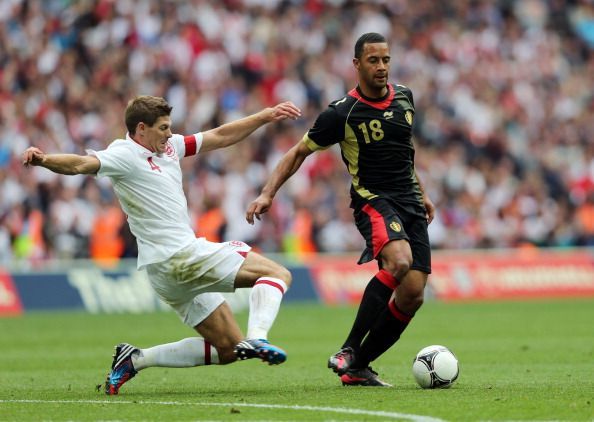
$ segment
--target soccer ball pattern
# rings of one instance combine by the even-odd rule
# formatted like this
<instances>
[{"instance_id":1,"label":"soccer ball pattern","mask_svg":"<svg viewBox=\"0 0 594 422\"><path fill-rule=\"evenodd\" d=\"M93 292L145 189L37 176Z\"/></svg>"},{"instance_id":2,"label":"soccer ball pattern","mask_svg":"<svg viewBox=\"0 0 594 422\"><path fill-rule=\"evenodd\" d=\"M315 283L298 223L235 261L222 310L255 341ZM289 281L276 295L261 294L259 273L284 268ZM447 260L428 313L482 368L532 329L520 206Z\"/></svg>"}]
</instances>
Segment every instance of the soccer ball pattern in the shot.
<instances>
[{"instance_id":1,"label":"soccer ball pattern","mask_svg":"<svg viewBox=\"0 0 594 422\"><path fill-rule=\"evenodd\" d=\"M433 345L424 348L417 354L413 361L412 371L415 379L420 386L425 389L440 388L448 388L457 380L459 373L459 367L457 358L447 347L439 345Z\"/></svg>"}]
</instances>

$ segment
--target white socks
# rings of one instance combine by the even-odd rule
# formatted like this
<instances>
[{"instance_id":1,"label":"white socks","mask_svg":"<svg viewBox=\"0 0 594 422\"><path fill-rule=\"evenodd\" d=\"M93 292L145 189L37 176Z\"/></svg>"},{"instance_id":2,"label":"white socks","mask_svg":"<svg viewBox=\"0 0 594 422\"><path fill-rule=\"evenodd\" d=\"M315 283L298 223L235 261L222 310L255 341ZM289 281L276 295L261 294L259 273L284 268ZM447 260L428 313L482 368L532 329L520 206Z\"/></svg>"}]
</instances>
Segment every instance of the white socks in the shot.
<instances>
[{"instance_id":1,"label":"white socks","mask_svg":"<svg viewBox=\"0 0 594 422\"><path fill-rule=\"evenodd\" d=\"M219 364L219 357L216 349L202 338L198 337L190 337L177 342L164 344L145 349L140 349L141 352L132 354L132 361L134 368L138 371L150 367L190 367L214 364ZM280 279L269 277L261 277L255 283L250 294L250 309L247 334L247 339L266 339L269 331L277 315L284 293L288 290L285 282Z\"/></svg>"},{"instance_id":2,"label":"white socks","mask_svg":"<svg viewBox=\"0 0 594 422\"><path fill-rule=\"evenodd\" d=\"M190 367L214 364L218 364L219 360L217 350L202 338L196 337L191 337L172 343L159 345L146 349L141 349L139 354L136 353L132 355L132 361L134 368L138 371L148 367L160 366L161 367Z\"/></svg>"},{"instance_id":3,"label":"white socks","mask_svg":"<svg viewBox=\"0 0 594 422\"><path fill-rule=\"evenodd\" d=\"M277 315L284 294L287 290L287 287L283 280L270 277L262 277L257 280L252 289L249 300L250 306L247 334L247 339L266 339L269 331Z\"/></svg>"}]
</instances>

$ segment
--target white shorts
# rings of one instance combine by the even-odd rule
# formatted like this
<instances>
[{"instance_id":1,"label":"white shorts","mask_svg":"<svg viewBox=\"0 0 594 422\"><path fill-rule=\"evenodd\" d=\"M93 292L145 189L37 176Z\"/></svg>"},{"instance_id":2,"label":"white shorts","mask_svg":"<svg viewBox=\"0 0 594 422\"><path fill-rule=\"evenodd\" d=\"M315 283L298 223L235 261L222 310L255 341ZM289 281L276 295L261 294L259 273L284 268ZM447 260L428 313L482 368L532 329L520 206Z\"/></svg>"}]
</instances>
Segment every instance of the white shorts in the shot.
<instances>
[{"instance_id":1,"label":"white shorts","mask_svg":"<svg viewBox=\"0 0 594 422\"><path fill-rule=\"evenodd\" d=\"M150 264L146 266L149 281L160 298L174 309L186 325L193 327L200 323L225 301L220 292L234 292L234 282L240 267L251 248L243 242L235 241L220 243L209 242L204 238L197 238L189 245L178 252L166 261Z\"/></svg>"}]
</instances>

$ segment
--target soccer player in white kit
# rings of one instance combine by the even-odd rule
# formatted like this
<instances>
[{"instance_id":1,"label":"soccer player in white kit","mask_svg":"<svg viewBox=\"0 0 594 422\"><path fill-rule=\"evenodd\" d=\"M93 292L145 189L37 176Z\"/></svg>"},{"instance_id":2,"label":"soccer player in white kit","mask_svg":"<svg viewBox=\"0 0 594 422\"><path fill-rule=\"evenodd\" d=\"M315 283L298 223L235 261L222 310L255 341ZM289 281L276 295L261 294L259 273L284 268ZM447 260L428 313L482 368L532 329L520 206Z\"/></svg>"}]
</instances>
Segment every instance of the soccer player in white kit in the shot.
<instances>
[{"instance_id":1,"label":"soccer player in white kit","mask_svg":"<svg viewBox=\"0 0 594 422\"><path fill-rule=\"evenodd\" d=\"M170 113L173 108L161 97L139 96L129 102L125 112L125 121L128 132L125 139L116 139L103 151L87 151L88 155L64 154L47 154L32 145L23 154L23 164L44 167L56 173L68 175L87 174L109 177L138 245L138 269L145 268L152 286L161 299L173 308L185 324L195 329L200 336L143 349L124 343L116 345L113 362L105 384L105 394L117 394L121 386L143 369L150 367L189 367L213 364L227 364L240 359L259 358L270 364L280 364L286 360L286 352L268 342L267 335L277 315L282 298L291 282L291 274L286 268L253 251L245 243L238 241L215 243L196 237L191 226L182 185L181 158L229 146L244 139L255 130L266 123L299 117L302 112L290 102L284 102L254 114L207 131L187 136L172 134ZM247 334L245 339L230 309L220 293L252 286Z\"/></svg>"}]
</instances>

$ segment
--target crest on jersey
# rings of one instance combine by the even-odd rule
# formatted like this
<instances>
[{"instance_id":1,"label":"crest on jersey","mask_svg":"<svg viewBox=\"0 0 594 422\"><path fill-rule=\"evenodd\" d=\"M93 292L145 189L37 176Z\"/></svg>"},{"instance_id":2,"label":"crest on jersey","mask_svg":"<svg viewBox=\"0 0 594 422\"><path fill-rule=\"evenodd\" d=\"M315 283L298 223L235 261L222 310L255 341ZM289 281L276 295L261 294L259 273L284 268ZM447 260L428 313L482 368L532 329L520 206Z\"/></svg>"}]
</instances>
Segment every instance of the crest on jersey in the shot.
<instances>
[{"instance_id":1,"label":"crest on jersey","mask_svg":"<svg viewBox=\"0 0 594 422\"><path fill-rule=\"evenodd\" d=\"M167 141L165 151L166 156L169 157L174 158L176 154L175 155L175 150L169 141Z\"/></svg>"},{"instance_id":2,"label":"crest on jersey","mask_svg":"<svg viewBox=\"0 0 594 422\"><path fill-rule=\"evenodd\" d=\"M406 122L410 125L412 125L413 121L413 114L410 110L406 110L404 115Z\"/></svg>"},{"instance_id":3,"label":"crest on jersey","mask_svg":"<svg viewBox=\"0 0 594 422\"><path fill-rule=\"evenodd\" d=\"M389 225L392 230L396 232L400 232L402 229L400 224L395 221L394 221L389 224L391 225Z\"/></svg>"},{"instance_id":4,"label":"crest on jersey","mask_svg":"<svg viewBox=\"0 0 594 422\"><path fill-rule=\"evenodd\" d=\"M386 111L385 113L384 111L383 117L387 120L391 119L392 117L393 119L393 111Z\"/></svg>"}]
</instances>

